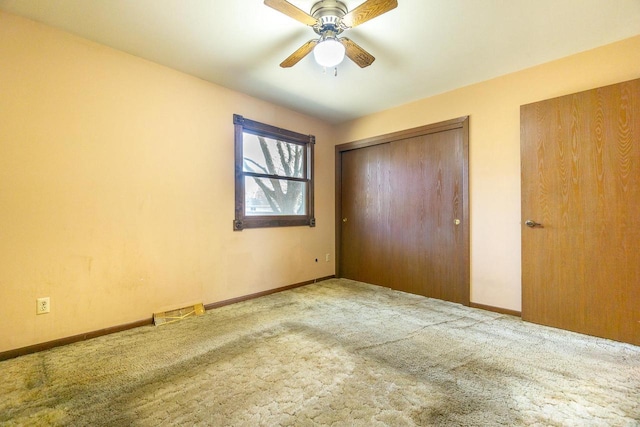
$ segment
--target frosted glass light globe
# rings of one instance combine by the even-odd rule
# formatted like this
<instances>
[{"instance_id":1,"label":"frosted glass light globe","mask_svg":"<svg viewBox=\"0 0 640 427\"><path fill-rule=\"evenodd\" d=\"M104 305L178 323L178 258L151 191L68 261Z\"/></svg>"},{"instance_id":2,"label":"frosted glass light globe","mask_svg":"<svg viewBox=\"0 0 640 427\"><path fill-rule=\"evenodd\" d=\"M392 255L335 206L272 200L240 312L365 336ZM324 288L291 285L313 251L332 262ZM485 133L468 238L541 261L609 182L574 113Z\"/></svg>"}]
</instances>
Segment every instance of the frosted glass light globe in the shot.
<instances>
[{"instance_id":1,"label":"frosted glass light globe","mask_svg":"<svg viewBox=\"0 0 640 427\"><path fill-rule=\"evenodd\" d=\"M313 51L316 62L323 67L335 67L343 61L345 54L345 48L343 44L337 40L332 38L329 38L322 41L316 45Z\"/></svg>"}]
</instances>

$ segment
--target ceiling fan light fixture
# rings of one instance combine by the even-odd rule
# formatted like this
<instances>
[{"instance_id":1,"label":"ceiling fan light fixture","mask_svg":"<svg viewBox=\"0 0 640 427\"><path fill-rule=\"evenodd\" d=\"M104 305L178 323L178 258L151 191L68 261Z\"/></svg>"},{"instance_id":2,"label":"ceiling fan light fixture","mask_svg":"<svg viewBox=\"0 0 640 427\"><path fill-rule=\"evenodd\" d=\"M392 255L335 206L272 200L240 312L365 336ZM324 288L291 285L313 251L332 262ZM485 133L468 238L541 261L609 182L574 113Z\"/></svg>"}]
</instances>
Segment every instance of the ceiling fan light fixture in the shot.
<instances>
[{"instance_id":1,"label":"ceiling fan light fixture","mask_svg":"<svg viewBox=\"0 0 640 427\"><path fill-rule=\"evenodd\" d=\"M314 58L318 64L324 67L335 67L343 61L345 54L345 46L335 38L326 38L318 43L313 50Z\"/></svg>"}]
</instances>

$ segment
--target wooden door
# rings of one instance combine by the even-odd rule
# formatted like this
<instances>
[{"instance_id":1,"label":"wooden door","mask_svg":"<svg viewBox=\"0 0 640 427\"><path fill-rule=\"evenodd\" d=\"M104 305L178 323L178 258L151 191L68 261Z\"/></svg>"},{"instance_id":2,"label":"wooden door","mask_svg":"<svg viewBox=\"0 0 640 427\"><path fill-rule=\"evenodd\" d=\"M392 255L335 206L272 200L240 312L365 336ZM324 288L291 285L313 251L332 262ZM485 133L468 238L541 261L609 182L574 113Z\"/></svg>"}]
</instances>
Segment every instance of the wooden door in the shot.
<instances>
[{"instance_id":1,"label":"wooden door","mask_svg":"<svg viewBox=\"0 0 640 427\"><path fill-rule=\"evenodd\" d=\"M640 345L640 79L528 105L521 107L522 228L522 318L528 321Z\"/></svg>"},{"instance_id":2,"label":"wooden door","mask_svg":"<svg viewBox=\"0 0 640 427\"><path fill-rule=\"evenodd\" d=\"M463 118L457 120L385 136L372 140L343 145L337 148L339 193L339 276L413 293L469 305L469 281L467 184L468 120Z\"/></svg>"},{"instance_id":3,"label":"wooden door","mask_svg":"<svg viewBox=\"0 0 640 427\"><path fill-rule=\"evenodd\" d=\"M463 184L462 129L455 129L392 142L392 162L394 169L392 180L393 231L390 237L391 245L391 262L395 270L391 283L393 288L431 297L469 305L469 288L464 279L464 267L467 259L464 255L464 239L465 227L462 223L462 189Z\"/></svg>"},{"instance_id":4,"label":"wooden door","mask_svg":"<svg viewBox=\"0 0 640 427\"><path fill-rule=\"evenodd\" d=\"M391 227L390 144L386 143L365 148L347 151L342 154L342 241L340 255L341 277L349 278L377 285L389 286L391 277L387 263L382 261L389 255Z\"/></svg>"}]
</instances>

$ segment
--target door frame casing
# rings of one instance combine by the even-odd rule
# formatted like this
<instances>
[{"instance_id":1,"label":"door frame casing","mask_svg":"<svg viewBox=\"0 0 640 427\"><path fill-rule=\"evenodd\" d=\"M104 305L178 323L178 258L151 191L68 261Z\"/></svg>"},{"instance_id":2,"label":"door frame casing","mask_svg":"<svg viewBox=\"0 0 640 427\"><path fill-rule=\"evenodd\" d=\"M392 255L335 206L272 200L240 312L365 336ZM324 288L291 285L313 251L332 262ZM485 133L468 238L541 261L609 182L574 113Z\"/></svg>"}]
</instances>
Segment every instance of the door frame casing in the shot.
<instances>
[{"instance_id":1,"label":"door frame casing","mask_svg":"<svg viewBox=\"0 0 640 427\"><path fill-rule=\"evenodd\" d=\"M470 293L470 229L469 206L469 116L463 116L454 119L364 139L337 145L335 147L335 253L336 277L342 277L341 264L342 210L342 153L349 151L392 142L404 139L422 136L462 128L462 220L461 225L464 229L463 238L463 264L465 268L463 276Z\"/></svg>"}]
</instances>

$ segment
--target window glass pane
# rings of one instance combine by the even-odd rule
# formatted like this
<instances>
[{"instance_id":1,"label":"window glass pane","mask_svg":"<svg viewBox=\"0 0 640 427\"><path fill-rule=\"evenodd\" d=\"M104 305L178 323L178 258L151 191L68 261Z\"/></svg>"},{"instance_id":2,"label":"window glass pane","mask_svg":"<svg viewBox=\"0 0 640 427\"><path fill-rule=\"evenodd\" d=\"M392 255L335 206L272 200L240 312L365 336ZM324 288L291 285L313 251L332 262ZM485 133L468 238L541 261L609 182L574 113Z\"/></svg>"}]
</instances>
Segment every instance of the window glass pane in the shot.
<instances>
[{"instance_id":1,"label":"window glass pane","mask_svg":"<svg viewBox=\"0 0 640 427\"><path fill-rule=\"evenodd\" d=\"M305 147L301 145L280 141L273 139L244 132L243 135L243 171L282 176L300 178L304 178L304 153Z\"/></svg>"},{"instance_id":2,"label":"window glass pane","mask_svg":"<svg viewBox=\"0 0 640 427\"><path fill-rule=\"evenodd\" d=\"M273 179L249 177L245 177L245 215L249 216L264 215L306 215L305 197L306 187L305 182L290 181L282 179Z\"/></svg>"}]
</instances>

